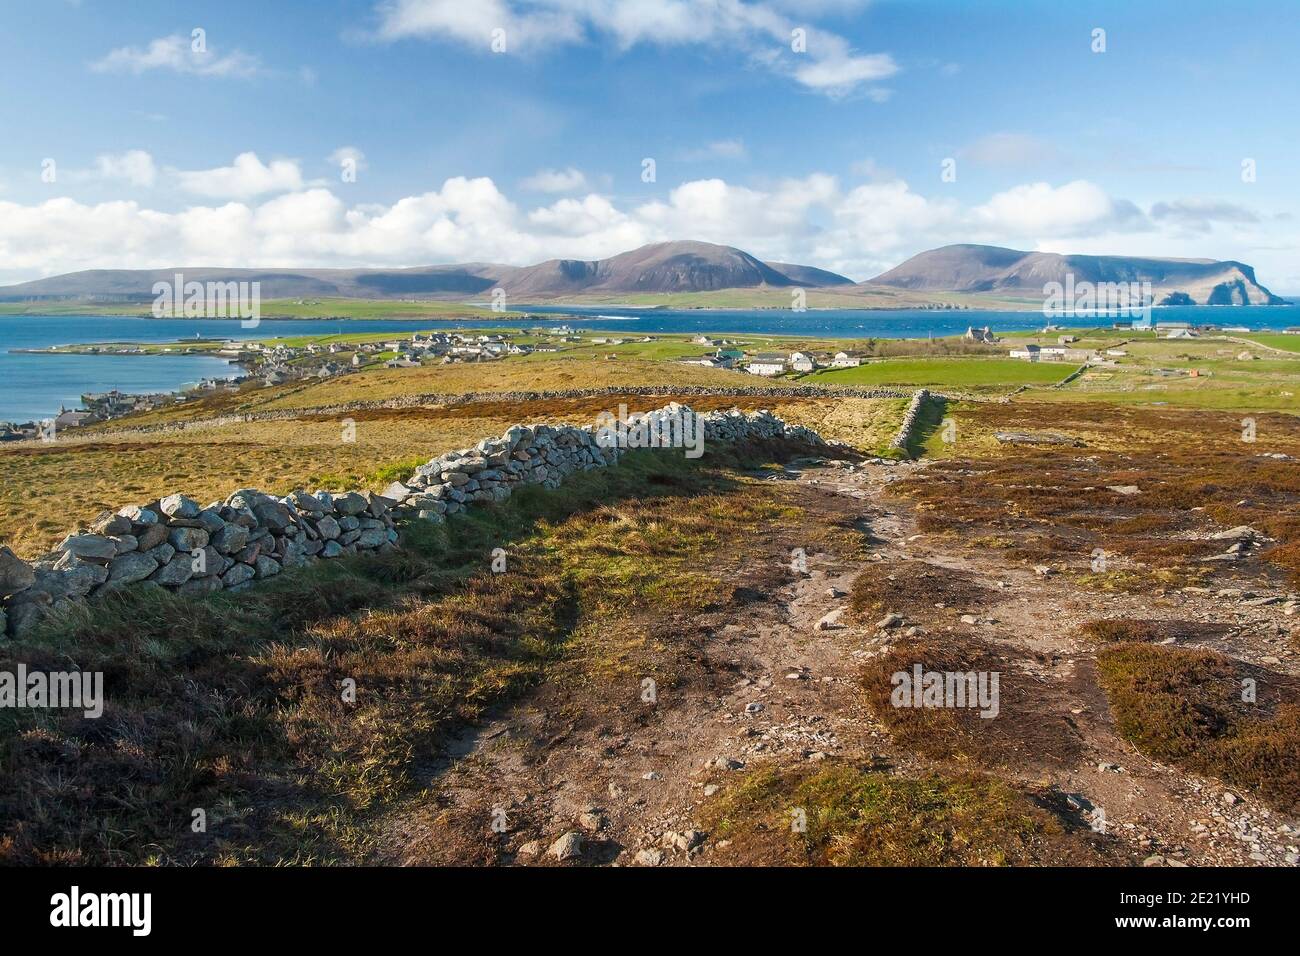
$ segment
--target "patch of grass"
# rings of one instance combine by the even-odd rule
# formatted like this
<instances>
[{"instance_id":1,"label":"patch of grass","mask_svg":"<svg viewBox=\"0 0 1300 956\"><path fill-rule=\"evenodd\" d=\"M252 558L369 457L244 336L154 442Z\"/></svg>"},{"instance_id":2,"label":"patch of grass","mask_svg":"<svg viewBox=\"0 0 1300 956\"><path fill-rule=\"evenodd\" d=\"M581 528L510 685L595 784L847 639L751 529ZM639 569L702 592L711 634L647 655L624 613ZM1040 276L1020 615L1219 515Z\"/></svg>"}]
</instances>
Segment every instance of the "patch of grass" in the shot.
<instances>
[{"instance_id":1,"label":"patch of grass","mask_svg":"<svg viewBox=\"0 0 1300 956\"><path fill-rule=\"evenodd\" d=\"M982 358L896 359L865 363L855 368L820 371L806 377L807 381L823 384L854 385L902 385L936 387L961 387L1012 386L1024 384L1053 384L1063 379L1073 370L1073 366L1025 362L1011 359L980 357Z\"/></svg>"},{"instance_id":2,"label":"patch of grass","mask_svg":"<svg viewBox=\"0 0 1300 956\"><path fill-rule=\"evenodd\" d=\"M1295 679L1255 668L1208 650L1123 642L1100 652L1097 659L1100 683L1105 690L1120 734L1149 756L1257 793L1275 807L1292 812L1300 807L1300 700ZM1255 701L1243 700L1243 689L1253 685Z\"/></svg>"},{"instance_id":3,"label":"patch of grass","mask_svg":"<svg viewBox=\"0 0 1300 956\"><path fill-rule=\"evenodd\" d=\"M887 728L895 743L925 756L988 767L1013 766L1022 771L1031 766L1068 765L1079 757L1079 735L1061 713L1053 710L1042 686L991 646L955 631L936 632L896 645L862 669L862 685L870 711ZM918 664L923 673L960 674L984 671L987 690L992 688L992 675L997 673L996 714L982 718L971 687L966 706L895 706L894 692L901 687L899 675L912 677Z\"/></svg>"},{"instance_id":4,"label":"patch of grass","mask_svg":"<svg viewBox=\"0 0 1300 956\"><path fill-rule=\"evenodd\" d=\"M867 866L974 866L1098 864L1106 861L1100 838L1067 823L1050 808L1048 795L1027 793L975 773L952 776L930 775L908 780L869 768L837 763L815 769L803 769L782 773L769 767L753 771L705 812L712 837L733 841L727 853L738 862L758 865Z\"/></svg>"},{"instance_id":5,"label":"patch of grass","mask_svg":"<svg viewBox=\"0 0 1300 956\"><path fill-rule=\"evenodd\" d=\"M395 481L401 481L411 477L417 467L425 463L428 459L423 457L413 456L386 464L376 469L368 476L370 484L374 486L385 486Z\"/></svg>"},{"instance_id":6,"label":"patch of grass","mask_svg":"<svg viewBox=\"0 0 1300 956\"><path fill-rule=\"evenodd\" d=\"M896 744L930 757L985 767L1016 767L1021 773L1034 766L1069 766L1078 758L1081 749L1078 734L1059 710L1054 710L1041 685L1028 674L1008 663L1008 657L990 645L951 630L900 643L862 668L861 681L869 708L888 730ZM997 689L990 717L983 717L969 682L966 706L913 706L911 694L901 694L906 705L895 706L895 690L903 687L902 674L913 680L918 664L924 674L954 674L985 673L986 690L992 690L992 675L997 673Z\"/></svg>"},{"instance_id":7,"label":"patch of grass","mask_svg":"<svg viewBox=\"0 0 1300 956\"><path fill-rule=\"evenodd\" d=\"M1086 622L1081 629L1084 635L1094 641L1107 644L1124 642L1145 643L1153 643L1164 639L1168 634L1168 630L1162 622L1145 620L1115 619L1100 619Z\"/></svg>"},{"instance_id":8,"label":"patch of grass","mask_svg":"<svg viewBox=\"0 0 1300 956\"><path fill-rule=\"evenodd\" d=\"M921 562L871 564L864 568L855 579L850 590L850 606L854 614L865 623L871 623L883 613L900 613L912 620L957 614L983 604L993 598L992 592L976 583L970 573ZM947 604L946 614L933 606L937 603Z\"/></svg>"}]
</instances>

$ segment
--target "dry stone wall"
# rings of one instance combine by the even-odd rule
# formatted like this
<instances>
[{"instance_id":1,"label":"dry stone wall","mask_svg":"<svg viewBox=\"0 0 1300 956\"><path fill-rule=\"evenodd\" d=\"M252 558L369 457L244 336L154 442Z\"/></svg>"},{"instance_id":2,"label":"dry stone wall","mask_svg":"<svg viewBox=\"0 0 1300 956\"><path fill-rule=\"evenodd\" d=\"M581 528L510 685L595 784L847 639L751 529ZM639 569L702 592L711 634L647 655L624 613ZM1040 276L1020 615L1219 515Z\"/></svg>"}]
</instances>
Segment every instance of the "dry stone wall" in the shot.
<instances>
[{"instance_id":1,"label":"dry stone wall","mask_svg":"<svg viewBox=\"0 0 1300 956\"><path fill-rule=\"evenodd\" d=\"M891 448L906 451L915 429L922 409L925 403L932 397L930 392L925 389L920 389L915 392L909 405L904 415L898 431L890 443Z\"/></svg>"},{"instance_id":2,"label":"dry stone wall","mask_svg":"<svg viewBox=\"0 0 1300 956\"><path fill-rule=\"evenodd\" d=\"M398 546L398 518L419 518L439 523L479 502L504 502L521 483L554 488L572 473L613 465L629 447L673 447L677 438L689 449L691 441L736 443L768 439L791 439L814 445L826 444L813 430L788 424L767 411L746 413L735 410L699 414L674 402L659 410L585 427L543 424L511 426L503 435L432 458L404 482L394 482L382 495L365 492L296 491L281 497L246 488L204 506L180 494L102 514L89 527L68 535L51 554L30 565L0 546L0 632L22 637L51 609L127 587L160 587L182 594L243 590L284 570L348 554L385 552Z\"/></svg>"}]
</instances>

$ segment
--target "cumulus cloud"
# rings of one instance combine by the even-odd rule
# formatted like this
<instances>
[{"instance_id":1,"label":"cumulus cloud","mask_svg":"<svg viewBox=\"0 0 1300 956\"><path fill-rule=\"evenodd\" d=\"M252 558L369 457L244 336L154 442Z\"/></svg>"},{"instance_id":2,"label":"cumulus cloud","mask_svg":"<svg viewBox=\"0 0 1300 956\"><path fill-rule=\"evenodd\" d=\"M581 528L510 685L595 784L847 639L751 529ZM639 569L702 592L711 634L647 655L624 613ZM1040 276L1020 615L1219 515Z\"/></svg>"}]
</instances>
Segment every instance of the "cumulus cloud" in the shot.
<instances>
[{"instance_id":1,"label":"cumulus cloud","mask_svg":"<svg viewBox=\"0 0 1300 956\"><path fill-rule=\"evenodd\" d=\"M1058 187L1042 182L1020 185L995 195L986 203L973 210L974 222L990 229L1015 235L1064 237L1090 235L1127 229L1138 230L1149 227L1147 218L1135 204L1127 200L1111 198L1099 185L1083 180L1077 180Z\"/></svg>"},{"instance_id":2,"label":"cumulus cloud","mask_svg":"<svg viewBox=\"0 0 1300 956\"><path fill-rule=\"evenodd\" d=\"M807 262L863 280L924 249L952 242L979 242L1031 249L1147 254L1163 243L1181 250L1175 233L1161 231L1175 210L1197 209L1222 221L1232 213L1205 200L1172 200L1155 206L1151 215L1089 182L1023 184L971 205L944 195L924 196L896 177L845 187L832 175L816 173L751 187L714 178L685 181L655 200L618 202L600 193L560 197L534 208L518 205L489 178L451 177L437 189L384 204L349 204L328 188L310 183L261 200L251 198L300 179L296 165L271 186L276 166L245 157L245 176L227 175L244 157L203 184L230 201L167 212L130 202L84 203L63 197L35 205L0 202L0 275L9 282L86 268L160 268L179 264L260 267L396 266L475 261L527 264L553 257L598 259L651 242L689 238L738 246L766 260Z\"/></svg>"},{"instance_id":3,"label":"cumulus cloud","mask_svg":"<svg viewBox=\"0 0 1300 956\"><path fill-rule=\"evenodd\" d=\"M180 189L205 197L223 199L245 199L271 192L282 192L300 189L304 185L299 162L292 160L274 160L267 164L262 162L254 152L245 152L237 156L231 166L191 171L173 170Z\"/></svg>"},{"instance_id":4,"label":"cumulus cloud","mask_svg":"<svg viewBox=\"0 0 1300 956\"><path fill-rule=\"evenodd\" d=\"M177 73L221 77L249 77L257 74L261 68L257 58L237 50L221 56L204 44L197 51L192 37L177 34L155 39L145 47L118 47L90 65L95 72L122 72L139 74L152 70L169 70Z\"/></svg>"},{"instance_id":5,"label":"cumulus cloud","mask_svg":"<svg viewBox=\"0 0 1300 956\"><path fill-rule=\"evenodd\" d=\"M486 52L504 37L507 52L530 52L604 37L624 51L640 44L729 46L810 90L838 98L863 89L878 99L886 94L869 86L898 72L897 63L886 53L859 53L845 38L790 17L841 12L857 2L824 2L786 12L790 4L741 0L489 0L385 0L377 5L378 38L390 41L413 37L453 40ZM794 30L800 30L806 48L794 51Z\"/></svg>"},{"instance_id":6,"label":"cumulus cloud","mask_svg":"<svg viewBox=\"0 0 1300 956\"><path fill-rule=\"evenodd\" d=\"M580 170L571 167L562 170L546 169L540 170L531 176L524 179L520 184L523 189L537 192L554 193L570 193L586 188L588 184L586 177Z\"/></svg>"}]
</instances>

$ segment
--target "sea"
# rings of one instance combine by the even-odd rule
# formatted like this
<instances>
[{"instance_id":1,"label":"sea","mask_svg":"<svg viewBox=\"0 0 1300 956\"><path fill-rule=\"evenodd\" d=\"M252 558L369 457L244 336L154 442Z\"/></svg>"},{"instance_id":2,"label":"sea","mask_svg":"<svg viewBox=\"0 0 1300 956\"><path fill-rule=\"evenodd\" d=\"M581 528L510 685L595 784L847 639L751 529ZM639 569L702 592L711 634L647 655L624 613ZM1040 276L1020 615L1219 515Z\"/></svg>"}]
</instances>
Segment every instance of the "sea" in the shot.
<instances>
[{"instance_id":1,"label":"sea","mask_svg":"<svg viewBox=\"0 0 1300 956\"><path fill-rule=\"evenodd\" d=\"M598 307L511 306L526 318L457 320L339 319L265 320L248 330L237 320L51 315L0 316L0 421L20 423L52 417L62 408L79 408L81 394L116 389L130 393L169 391L192 385L205 378L238 376L240 368L213 356L33 354L15 351L61 345L112 342L158 343L199 338L249 341L287 336L377 332L411 333L422 329L568 327L621 334L694 333L807 336L846 339L940 337L963 333L970 326L988 326L997 333L1042 328L1045 317L1038 311L915 310L724 310ZM1188 306L1156 309L1156 320L1273 331L1300 324L1300 314L1295 307L1222 307Z\"/></svg>"}]
</instances>

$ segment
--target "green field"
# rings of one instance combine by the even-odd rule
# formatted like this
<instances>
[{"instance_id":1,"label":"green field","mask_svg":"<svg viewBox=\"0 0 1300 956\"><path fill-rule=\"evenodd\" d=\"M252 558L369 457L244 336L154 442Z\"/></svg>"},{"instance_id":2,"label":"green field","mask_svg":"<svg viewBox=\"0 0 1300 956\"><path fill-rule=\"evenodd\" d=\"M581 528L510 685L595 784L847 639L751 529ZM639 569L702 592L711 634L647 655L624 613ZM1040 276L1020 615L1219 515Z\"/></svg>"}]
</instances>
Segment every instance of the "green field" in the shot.
<instances>
[{"instance_id":1,"label":"green field","mask_svg":"<svg viewBox=\"0 0 1300 956\"><path fill-rule=\"evenodd\" d=\"M1259 343L1261 345L1286 351L1300 353L1300 334L1272 333L1264 333L1243 333L1236 337Z\"/></svg>"},{"instance_id":2,"label":"green field","mask_svg":"<svg viewBox=\"0 0 1300 956\"><path fill-rule=\"evenodd\" d=\"M817 384L854 385L978 386L1053 384L1064 380L1077 366L1063 363L1034 363L1012 359L962 359L947 359L889 360L865 364L856 368L819 371L803 377L802 381Z\"/></svg>"}]
</instances>

